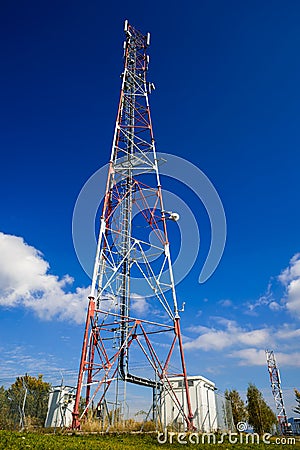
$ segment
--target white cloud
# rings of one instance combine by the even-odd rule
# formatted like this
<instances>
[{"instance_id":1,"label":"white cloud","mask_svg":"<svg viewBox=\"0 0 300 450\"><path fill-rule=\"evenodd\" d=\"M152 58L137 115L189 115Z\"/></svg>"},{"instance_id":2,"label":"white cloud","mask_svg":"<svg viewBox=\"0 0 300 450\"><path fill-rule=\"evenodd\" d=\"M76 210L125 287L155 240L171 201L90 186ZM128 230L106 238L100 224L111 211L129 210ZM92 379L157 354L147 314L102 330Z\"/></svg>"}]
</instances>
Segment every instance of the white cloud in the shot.
<instances>
[{"instance_id":1,"label":"white cloud","mask_svg":"<svg viewBox=\"0 0 300 450\"><path fill-rule=\"evenodd\" d=\"M89 292L87 288L77 288L74 293L66 290L73 283L73 279L68 275L60 279L58 276L49 274L49 264L43 257L42 253L33 247L25 243L23 238L5 234L0 231L0 306L12 307L23 306L32 309L40 318L48 320L54 317L64 320L71 320L77 323L82 323L85 319L85 309L87 305L87 297Z\"/></svg>"},{"instance_id":2,"label":"white cloud","mask_svg":"<svg viewBox=\"0 0 300 450\"><path fill-rule=\"evenodd\" d=\"M251 331L245 331L241 329L238 333L237 337L239 342L243 344L248 345L265 346L267 342L270 342L270 333L268 329L259 329Z\"/></svg>"},{"instance_id":3,"label":"white cloud","mask_svg":"<svg viewBox=\"0 0 300 450\"><path fill-rule=\"evenodd\" d=\"M259 366L266 365L266 357L265 350L262 349L250 348L240 350L236 350L232 352L228 355L229 357L236 358L240 359L239 365L244 366Z\"/></svg>"},{"instance_id":4,"label":"white cloud","mask_svg":"<svg viewBox=\"0 0 300 450\"><path fill-rule=\"evenodd\" d=\"M300 352L297 351L290 353L276 352L276 360L278 364L279 367L291 366L292 367L300 367Z\"/></svg>"},{"instance_id":5,"label":"white cloud","mask_svg":"<svg viewBox=\"0 0 300 450\"><path fill-rule=\"evenodd\" d=\"M206 351L213 350L222 350L227 347L228 347L232 344L232 340L230 335L225 331L212 329L207 329L205 332L196 338L184 344L184 348L187 350L196 349L201 349Z\"/></svg>"},{"instance_id":6,"label":"white cloud","mask_svg":"<svg viewBox=\"0 0 300 450\"><path fill-rule=\"evenodd\" d=\"M266 321L273 318L272 312L277 314L276 322L278 322L278 313L288 312L294 320L288 323L275 324L247 325L240 325L235 321L222 317L210 317L210 320L214 320L213 326L209 327L193 324L188 329L190 336L184 343L185 350L196 350L208 352L214 352L219 356L237 358L239 365L246 365L253 366L266 364L265 348L275 349L277 361L282 365L296 367L300 367L300 358L299 345L300 329L294 321L300 318L300 253L297 253L291 260L288 267L277 277L272 277L269 282L265 293L255 302L247 304L248 308L247 313L258 314L258 308L263 307L266 313L264 317ZM218 302L225 306L227 300ZM284 295L282 299L282 289L284 289ZM284 318L288 316L281 314Z\"/></svg>"},{"instance_id":7,"label":"white cloud","mask_svg":"<svg viewBox=\"0 0 300 450\"><path fill-rule=\"evenodd\" d=\"M218 329L199 326L193 326L188 329L195 333L201 333L198 337L189 341L184 344L185 349L189 350L192 349L200 349L205 351L214 350L218 351L235 346L264 346L267 342L271 341L270 332L269 328L264 328L252 330L238 326L236 322L234 321L218 317L219 318L215 318L216 322L225 327L225 329Z\"/></svg>"},{"instance_id":8,"label":"white cloud","mask_svg":"<svg viewBox=\"0 0 300 450\"><path fill-rule=\"evenodd\" d=\"M132 293L131 296L131 307L134 313L138 314L142 314L148 312L149 308L149 305L144 297L138 294Z\"/></svg>"},{"instance_id":9,"label":"white cloud","mask_svg":"<svg viewBox=\"0 0 300 450\"><path fill-rule=\"evenodd\" d=\"M289 312L299 318L300 318L300 279L295 280L291 281L287 289L287 297L286 306Z\"/></svg>"},{"instance_id":10,"label":"white cloud","mask_svg":"<svg viewBox=\"0 0 300 450\"><path fill-rule=\"evenodd\" d=\"M300 329L294 329L291 324L287 323L286 322L276 333L277 340L278 339L282 340L298 338L300 337Z\"/></svg>"},{"instance_id":11,"label":"white cloud","mask_svg":"<svg viewBox=\"0 0 300 450\"><path fill-rule=\"evenodd\" d=\"M280 282L284 285L286 290L285 295L286 308L295 318L300 318L300 253L296 253L292 258L288 267L282 271L278 278Z\"/></svg>"},{"instance_id":12,"label":"white cloud","mask_svg":"<svg viewBox=\"0 0 300 450\"><path fill-rule=\"evenodd\" d=\"M0 380L1 384L8 387L14 382L16 378L28 373L33 376L37 376L39 374L43 374L45 381L48 381L55 385L60 383L62 375L64 376L64 381L71 385L75 385L78 376L77 367L70 368L69 364L73 366L73 361L69 359L62 360L50 353L42 351L37 353L36 348L30 345L25 346L21 345L15 346L7 345L1 349L0 361L1 371Z\"/></svg>"},{"instance_id":13,"label":"white cloud","mask_svg":"<svg viewBox=\"0 0 300 450\"><path fill-rule=\"evenodd\" d=\"M257 299L254 303L250 302L246 303L247 311L245 312L251 315L256 315L258 314L254 311L258 308L265 306L270 306L271 303L274 303L272 288L272 279L271 279L268 284L266 292Z\"/></svg>"},{"instance_id":14,"label":"white cloud","mask_svg":"<svg viewBox=\"0 0 300 450\"><path fill-rule=\"evenodd\" d=\"M271 310L274 311L279 311L285 308L284 307L284 306L279 304L278 302L273 301L268 305Z\"/></svg>"},{"instance_id":15,"label":"white cloud","mask_svg":"<svg viewBox=\"0 0 300 450\"><path fill-rule=\"evenodd\" d=\"M221 306L226 307L231 307L232 305L232 301L229 299L224 299L226 300L221 300L218 302Z\"/></svg>"},{"instance_id":16,"label":"white cloud","mask_svg":"<svg viewBox=\"0 0 300 450\"><path fill-rule=\"evenodd\" d=\"M270 279L266 292L254 302L248 302L246 305L247 309L245 314L258 315L257 308L264 307L268 307L273 312L284 311L284 310L291 314L294 318L299 319L300 317L300 253L296 253L291 259L288 267L283 270L279 276ZM272 288L279 286L272 286L274 282L280 283L281 290L284 289L283 297L279 301L274 298L276 290ZM278 293L276 295L278 298Z\"/></svg>"},{"instance_id":17,"label":"white cloud","mask_svg":"<svg viewBox=\"0 0 300 450\"><path fill-rule=\"evenodd\" d=\"M187 330L197 336L193 338L189 337L184 343L185 351L198 350L208 352L214 352L218 358L221 356L239 359L238 365L258 366L266 364L265 348L275 349L277 362L283 366L300 367L300 358L299 345L300 329L293 326L289 323L284 323L280 326L265 326L260 328L252 329L248 326L240 326L235 321L220 317L213 317L215 323L215 327L211 328L200 325L192 325Z\"/></svg>"},{"instance_id":18,"label":"white cloud","mask_svg":"<svg viewBox=\"0 0 300 450\"><path fill-rule=\"evenodd\" d=\"M291 259L288 267L282 271L278 278L284 285L288 285L289 282L294 280L300 278L300 253L296 253Z\"/></svg>"},{"instance_id":19,"label":"white cloud","mask_svg":"<svg viewBox=\"0 0 300 450\"><path fill-rule=\"evenodd\" d=\"M245 349L232 351L228 356L232 358L236 358L240 360L238 364L241 366L266 366L266 357L265 350L261 349L253 348L247 348ZM276 361L279 367L279 368L285 366L300 367L300 353L296 352L290 353L276 352Z\"/></svg>"}]
</instances>

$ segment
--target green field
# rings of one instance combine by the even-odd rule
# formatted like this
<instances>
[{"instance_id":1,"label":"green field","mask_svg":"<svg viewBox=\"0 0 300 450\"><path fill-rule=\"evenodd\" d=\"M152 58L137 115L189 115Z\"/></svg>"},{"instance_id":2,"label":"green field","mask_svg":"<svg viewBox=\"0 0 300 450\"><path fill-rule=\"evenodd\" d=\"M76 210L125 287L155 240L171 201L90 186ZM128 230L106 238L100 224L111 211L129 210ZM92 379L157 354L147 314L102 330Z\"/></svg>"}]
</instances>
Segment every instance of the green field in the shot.
<instances>
[{"instance_id":1,"label":"green field","mask_svg":"<svg viewBox=\"0 0 300 450\"><path fill-rule=\"evenodd\" d=\"M293 444L287 442L284 444L276 444L272 437L269 445L265 444L244 444L229 444L231 443L215 444L197 444L187 443L183 445L177 442L175 437L172 445L170 442L163 444L158 443L156 434L96 434L84 435L79 433L73 434L47 434L19 432L0 431L0 449L41 449L50 450L54 449L69 450L75 450L79 449L86 450L92 449L111 450L144 450L161 448L162 449L194 448L206 450L218 448L219 449L234 449L238 450L245 449L265 449L269 448L284 449L300 449L299 439Z\"/></svg>"}]
</instances>

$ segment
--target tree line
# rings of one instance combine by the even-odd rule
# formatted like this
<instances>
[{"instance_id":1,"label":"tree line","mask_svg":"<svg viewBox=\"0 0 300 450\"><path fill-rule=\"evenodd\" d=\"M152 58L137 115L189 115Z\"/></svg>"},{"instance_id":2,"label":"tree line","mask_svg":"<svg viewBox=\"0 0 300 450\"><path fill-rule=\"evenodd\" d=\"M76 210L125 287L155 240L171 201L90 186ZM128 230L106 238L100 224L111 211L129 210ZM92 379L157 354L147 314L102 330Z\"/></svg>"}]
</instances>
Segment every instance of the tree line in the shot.
<instances>
[{"instance_id":1,"label":"tree line","mask_svg":"<svg viewBox=\"0 0 300 450\"><path fill-rule=\"evenodd\" d=\"M49 394L51 388L51 384L43 381L43 375L38 375L38 377L34 377L27 374L25 376L17 377L14 383L6 390L3 385L0 388L0 429L21 429L30 426L39 427L44 425L47 413Z\"/></svg>"},{"instance_id":2,"label":"tree line","mask_svg":"<svg viewBox=\"0 0 300 450\"><path fill-rule=\"evenodd\" d=\"M43 380L43 375L39 375L36 378L27 374L25 376L17 377L14 383L8 388L0 387L0 429L21 429L29 426L40 427L44 426L47 413L49 395L52 385ZM247 392L247 400L245 404L238 391L234 389L225 391L225 396L230 401L234 425L237 427L239 422L245 422L252 426L254 431L259 434L272 431L277 422L277 417L265 401L262 394L254 384L250 383ZM300 414L300 391L294 388L296 406L293 410L296 414Z\"/></svg>"},{"instance_id":3,"label":"tree line","mask_svg":"<svg viewBox=\"0 0 300 450\"><path fill-rule=\"evenodd\" d=\"M234 389L225 391L225 397L230 400L233 421L236 428L239 429L238 424L242 422L248 423L252 427L254 432L260 435L267 433L272 432L278 421L277 417L275 414L265 401L262 394L254 384L250 383L247 390L247 399L246 404L242 399L238 391ZM296 389L294 389L295 395L296 406L293 410L296 414L300 414L300 392Z\"/></svg>"}]
</instances>

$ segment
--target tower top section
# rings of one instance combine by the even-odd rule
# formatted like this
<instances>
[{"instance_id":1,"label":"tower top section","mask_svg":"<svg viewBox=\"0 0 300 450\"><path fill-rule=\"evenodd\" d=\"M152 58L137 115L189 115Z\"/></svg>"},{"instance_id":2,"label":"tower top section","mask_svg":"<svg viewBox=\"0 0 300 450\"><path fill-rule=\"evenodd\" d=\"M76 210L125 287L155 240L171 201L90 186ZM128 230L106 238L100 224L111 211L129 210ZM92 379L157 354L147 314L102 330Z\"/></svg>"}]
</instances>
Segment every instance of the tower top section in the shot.
<instances>
[{"instance_id":1,"label":"tower top section","mask_svg":"<svg viewBox=\"0 0 300 450\"><path fill-rule=\"evenodd\" d=\"M139 31L129 24L128 20L125 20L124 26L124 30L126 34L127 38L127 40L134 39L140 40L139 41L139 43L141 47L148 47L150 44L150 35L149 31L146 35L144 35Z\"/></svg>"},{"instance_id":2,"label":"tower top section","mask_svg":"<svg viewBox=\"0 0 300 450\"><path fill-rule=\"evenodd\" d=\"M148 96L154 88L154 84L147 81L147 74L149 63L149 56L147 53L147 49L150 43L150 34L143 35L141 32L129 24L127 20L125 21L124 62L124 67L122 75L122 83L117 117L110 160L114 167L115 176L119 175L119 179L114 181L119 182L120 178L124 177L124 169L131 169L133 174L140 173L140 168L147 172L155 171L155 156L154 139L150 114L150 110Z\"/></svg>"}]
</instances>

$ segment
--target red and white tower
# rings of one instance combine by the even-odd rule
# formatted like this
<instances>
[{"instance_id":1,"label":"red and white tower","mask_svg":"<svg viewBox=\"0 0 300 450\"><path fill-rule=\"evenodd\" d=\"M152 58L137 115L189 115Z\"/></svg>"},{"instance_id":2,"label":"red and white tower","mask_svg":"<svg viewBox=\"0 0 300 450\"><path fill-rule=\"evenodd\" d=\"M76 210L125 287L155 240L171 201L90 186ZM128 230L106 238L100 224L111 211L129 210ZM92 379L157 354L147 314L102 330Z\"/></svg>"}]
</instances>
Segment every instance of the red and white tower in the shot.
<instances>
[{"instance_id":1,"label":"red and white tower","mask_svg":"<svg viewBox=\"0 0 300 450\"><path fill-rule=\"evenodd\" d=\"M127 403L127 388L129 383L152 389L153 393L149 413L159 421L161 403L165 394L171 396L179 414L188 429L192 428L192 414L180 327L180 319L174 281L167 228L167 220L178 220L178 214L165 211L150 113L148 97L154 87L146 78L149 61L147 53L151 35L143 35L126 21L125 28L124 56L125 60L120 97L101 217L98 242L79 370L76 399L73 414L73 428L80 428L80 422L91 410L100 417L124 417ZM185 404L181 404L175 394L170 380L172 376L181 376L185 393ZM80 397L85 389L85 410L79 415Z\"/></svg>"},{"instance_id":2,"label":"red and white tower","mask_svg":"<svg viewBox=\"0 0 300 450\"><path fill-rule=\"evenodd\" d=\"M272 393L274 398L276 408L279 427L282 434L286 434L289 428L289 426L286 413L281 385L281 381L279 369L277 365L274 353L272 350L265 350L266 355L267 363L271 384Z\"/></svg>"}]
</instances>

